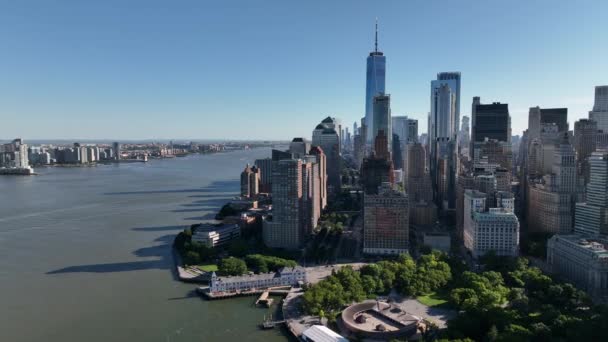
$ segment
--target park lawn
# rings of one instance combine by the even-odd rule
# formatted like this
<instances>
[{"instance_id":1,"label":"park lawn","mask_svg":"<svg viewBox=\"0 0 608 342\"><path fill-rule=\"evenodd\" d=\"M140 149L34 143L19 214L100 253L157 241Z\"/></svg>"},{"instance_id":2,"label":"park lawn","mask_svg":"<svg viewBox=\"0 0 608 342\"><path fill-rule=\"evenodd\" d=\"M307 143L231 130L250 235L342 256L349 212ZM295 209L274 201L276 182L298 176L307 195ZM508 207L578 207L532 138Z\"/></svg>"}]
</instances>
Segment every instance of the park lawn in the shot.
<instances>
[{"instance_id":1,"label":"park lawn","mask_svg":"<svg viewBox=\"0 0 608 342\"><path fill-rule=\"evenodd\" d=\"M417 300L421 303L425 305L430 307L437 306L444 306L448 304L447 293L433 292L430 293L425 295L424 295L416 297Z\"/></svg>"},{"instance_id":2,"label":"park lawn","mask_svg":"<svg viewBox=\"0 0 608 342\"><path fill-rule=\"evenodd\" d=\"M205 265L198 265L195 267L201 270L201 271L208 272L217 272L218 270L218 266L215 264L209 264Z\"/></svg>"}]
</instances>

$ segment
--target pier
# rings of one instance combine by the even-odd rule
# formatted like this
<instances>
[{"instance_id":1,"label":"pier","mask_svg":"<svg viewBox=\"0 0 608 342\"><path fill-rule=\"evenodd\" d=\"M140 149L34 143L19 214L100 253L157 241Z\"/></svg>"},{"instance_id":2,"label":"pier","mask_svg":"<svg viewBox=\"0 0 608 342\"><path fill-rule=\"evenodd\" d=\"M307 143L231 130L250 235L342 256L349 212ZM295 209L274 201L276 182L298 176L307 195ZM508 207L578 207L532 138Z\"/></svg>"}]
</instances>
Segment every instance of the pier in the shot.
<instances>
[{"instance_id":1,"label":"pier","mask_svg":"<svg viewBox=\"0 0 608 342\"><path fill-rule=\"evenodd\" d=\"M267 307L269 307L272 305L273 301L273 299L271 298L269 298L269 291L264 291L259 297L256 301L255 303L256 307L258 305L263 305Z\"/></svg>"},{"instance_id":2,"label":"pier","mask_svg":"<svg viewBox=\"0 0 608 342\"><path fill-rule=\"evenodd\" d=\"M216 299L222 299L243 296L247 296L260 295L260 298L266 291L270 295L286 296L289 292L289 289L255 289L239 291L229 292L211 292L209 287L203 286L197 288L197 292L203 296L207 299L211 300Z\"/></svg>"}]
</instances>

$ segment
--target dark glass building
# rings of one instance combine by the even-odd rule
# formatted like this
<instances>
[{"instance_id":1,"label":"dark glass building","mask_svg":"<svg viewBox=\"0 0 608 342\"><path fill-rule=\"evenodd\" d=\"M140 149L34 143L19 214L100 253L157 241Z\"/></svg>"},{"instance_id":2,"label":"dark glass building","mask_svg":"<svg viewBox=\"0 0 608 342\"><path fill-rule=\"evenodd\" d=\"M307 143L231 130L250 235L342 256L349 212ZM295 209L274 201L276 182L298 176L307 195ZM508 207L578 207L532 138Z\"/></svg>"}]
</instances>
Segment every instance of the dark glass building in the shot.
<instances>
[{"instance_id":1,"label":"dark glass building","mask_svg":"<svg viewBox=\"0 0 608 342\"><path fill-rule=\"evenodd\" d=\"M508 104L502 104L498 102L490 104L477 104L473 106L473 119L472 140L475 142L483 142L486 138L506 142L510 141L510 117L508 108Z\"/></svg>"},{"instance_id":2,"label":"dark glass building","mask_svg":"<svg viewBox=\"0 0 608 342\"><path fill-rule=\"evenodd\" d=\"M567 108L552 108L550 109L540 109L540 120L541 124L546 123L555 123L558 127L558 132L567 132L569 129L567 118L568 110Z\"/></svg>"}]
</instances>

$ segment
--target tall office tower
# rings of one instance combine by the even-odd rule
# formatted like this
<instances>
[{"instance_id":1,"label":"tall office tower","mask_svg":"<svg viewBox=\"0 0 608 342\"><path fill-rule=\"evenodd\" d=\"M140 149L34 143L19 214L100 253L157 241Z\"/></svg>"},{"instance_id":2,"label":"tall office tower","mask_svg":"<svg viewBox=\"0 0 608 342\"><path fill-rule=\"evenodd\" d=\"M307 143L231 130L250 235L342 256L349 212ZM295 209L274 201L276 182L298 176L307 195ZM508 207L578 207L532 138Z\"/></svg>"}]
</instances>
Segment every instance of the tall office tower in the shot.
<instances>
[{"instance_id":1,"label":"tall office tower","mask_svg":"<svg viewBox=\"0 0 608 342\"><path fill-rule=\"evenodd\" d=\"M379 188L376 194L365 194L363 214L364 223L363 252L367 254L373 254L396 255L404 253L408 253L409 239L409 205L408 196L404 193L399 191L393 190L391 185L387 183L383 183Z\"/></svg>"},{"instance_id":2,"label":"tall office tower","mask_svg":"<svg viewBox=\"0 0 608 342\"><path fill-rule=\"evenodd\" d=\"M461 72L442 72L437 74L437 79L441 84L445 84L449 85L451 89L454 94L456 103L455 103L454 126L455 132L455 136L457 135L457 131L460 126L460 105L461 83Z\"/></svg>"},{"instance_id":3,"label":"tall office tower","mask_svg":"<svg viewBox=\"0 0 608 342\"><path fill-rule=\"evenodd\" d=\"M394 184L394 170L392 161L387 148L387 139L382 130L381 130L375 140L375 152L363 160L361 168L361 184L365 194L377 194L378 188L384 183Z\"/></svg>"},{"instance_id":4,"label":"tall office tower","mask_svg":"<svg viewBox=\"0 0 608 342\"><path fill-rule=\"evenodd\" d=\"M556 189L558 192L569 193L574 193L577 187L576 156L575 151L569 140L568 134L566 131L563 135L562 140L555 151L552 171L556 178Z\"/></svg>"},{"instance_id":5,"label":"tall office tower","mask_svg":"<svg viewBox=\"0 0 608 342\"><path fill-rule=\"evenodd\" d=\"M373 143L381 130L383 131L387 138L387 145L390 151L392 144L392 128L390 104L390 95L386 95L382 94L374 97L373 102Z\"/></svg>"},{"instance_id":6,"label":"tall office tower","mask_svg":"<svg viewBox=\"0 0 608 342\"><path fill-rule=\"evenodd\" d=\"M541 121L540 116L541 116L540 111L540 107L536 106L538 107L530 107L529 109L528 122L528 128L529 136L530 140L537 138L540 138L540 132L541 128L540 125Z\"/></svg>"},{"instance_id":7,"label":"tall office tower","mask_svg":"<svg viewBox=\"0 0 608 342\"><path fill-rule=\"evenodd\" d=\"M472 255L475 259L493 250L497 255L506 256L517 256L519 244L519 222L515 214L508 207L492 207L486 210L486 194L475 190L466 190L464 197L464 243L465 247ZM512 200L503 202L512 204Z\"/></svg>"},{"instance_id":8,"label":"tall office tower","mask_svg":"<svg viewBox=\"0 0 608 342\"><path fill-rule=\"evenodd\" d=\"M568 112L567 108L558 108L544 109L540 108L540 124L547 123L555 123L558 127L558 132L567 132L569 129L567 118Z\"/></svg>"},{"instance_id":9,"label":"tall office tower","mask_svg":"<svg viewBox=\"0 0 608 342\"><path fill-rule=\"evenodd\" d=\"M508 104L503 104L496 102L489 104L481 104L479 97L474 97L472 107L472 121L471 140L470 155L472 160L474 160L475 146L476 143L484 142L486 139L493 139L498 141L510 143L511 135L511 125Z\"/></svg>"},{"instance_id":10,"label":"tall office tower","mask_svg":"<svg viewBox=\"0 0 608 342\"><path fill-rule=\"evenodd\" d=\"M432 195L432 187L430 181L430 177L425 167L426 151L420 143L408 144L408 148L407 173L406 171L407 176L406 189L410 199L411 203L424 202L431 202L433 198Z\"/></svg>"},{"instance_id":11,"label":"tall office tower","mask_svg":"<svg viewBox=\"0 0 608 342\"><path fill-rule=\"evenodd\" d=\"M121 158L121 146L119 142L114 142L113 145L113 152L115 160L120 160Z\"/></svg>"},{"instance_id":12,"label":"tall office tower","mask_svg":"<svg viewBox=\"0 0 608 342\"><path fill-rule=\"evenodd\" d=\"M259 193L260 173L259 169L255 166L251 167L248 163L244 170L241 174L241 196L250 198L253 197Z\"/></svg>"},{"instance_id":13,"label":"tall office tower","mask_svg":"<svg viewBox=\"0 0 608 342\"><path fill-rule=\"evenodd\" d=\"M358 128L358 126L356 120L353 124L353 136L355 136L359 134L360 134Z\"/></svg>"},{"instance_id":14,"label":"tall office tower","mask_svg":"<svg viewBox=\"0 0 608 342\"><path fill-rule=\"evenodd\" d=\"M542 180L529 184L528 219L530 232L567 233L572 232L574 211L574 204L581 196L581 190L578 184L576 176L576 170L575 151L569 142L567 133L564 133L561 141L554 154L554 160L552 168L552 173L544 176Z\"/></svg>"},{"instance_id":15,"label":"tall office tower","mask_svg":"<svg viewBox=\"0 0 608 342\"><path fill-rule=\"evenodd\" d=\"M430 154L429 163L431 174L435 202L441 207L445 209L454 208L455 202L455 186L456 164L457 157L455 153L457 147L456 143L457 131L456 121L457 109L456 93L455 89L456 85L454 81L443 81L437 80L431 82L431 108L429 132Z\"/></svg>"},{"instance_id":16,"label":"tall office tower","mask_svg":"<svg viewBox=\"0 0 608 342\"><path fill-rule=\"evenodd\" d=\"M293 154L296 158L300 158L307 154L310 149L311 144L305 138L297 137L292 139L292 141L289 146L289 152Z\"/></svg>"},{"instance_id":17,"label":"tall office tower","mask_svg":"<svg viewBox=\"0 0 608 342\"><path fill-rule=\"evenodd\" d=\"M407 121L408 127L407 140L407 144L418 142L418 120L412 119L408 119Z\"/></svg>"},{"instance_id":18,"label":"tall office tower","mask_svg":"<svg viewBox=\"0 0 608 342\"><path fill-rule=\"evenodd\" d=\"M365 118L361 118L361 125L359 131L359 135L355 136L354 147L354 155L356 163L357 168L360 169L363 159L366 155L367 147L367 140L366 135L367 131L365 123Z\"/></svg>"},{"instance_id":19,"label":"tall office tower","mask_svg":"<svg viewBox=\"0 0 608 342\"><path fill-rule=\"evenodd\" d=\"M406 191L408 195L410 206L410 224L423 225L431 225L436 223L437 219L437 207L433 201L433 194L430 176L426 169L426 151L423 145L417 142L408 144L406 173L407 177L405 183Z\"/></svg>"},{"instance_id":20,"label":"tall office tower","mask_svg":"<svg viewBox=\"0 0 608 342\"><path fill-rule=\"evenodd\" d=\"M303 237L311 234L316 225L321 213L320 202L319 166L316 162L316 157L309 155L304 157L304 161L302 164L302 208L301 229Z\"/></svg>"},{"instance_id":21,"label":"tall office tower","mask_svg":"<svg viewBox=\"0 0 608 342\"><path fill-rule=\"evenodd\" d=\"M403 146L398 135L394 133L392 135L392 142L393 160L394 168L398 170L401 169L402 171L404 167L403 162L403 157L402 146Z\"/></svg>"},{"instance_id":22,"label":"tall office tower","mask_svg":"<svg viewBox=\"0 0 608 342\"><path fill-rule=\"evenodd\" d=\"M595 86L595 98L593 110L589 112L589 119L597 122L598 129L605 133L608 133L608 85L602 86Z\"/></svg>"},{"instance_id":23,"label":"tall office tower","mask_svg":"<svg viewBox=\"0 0 608 342\"><path fill-rule=\"evenodd\" d=\"M407 116L391 116L392 128L392 133L397 135L402 143L407 144L409 139L408 118Z\"/></svg>"},{"instance_id":24,"label":"tall office tower","mask_svg":"<svg viewBox=\"0 0 608 342\"><path fill-rule=\"evenodd\" d=\"M371 52L367 58L366 81L366 94L365 121L367 128L366 136L367 138L367 144L372 144L375 137L375 129L373 121L374 111L374 97L385 93L386 58L382 52L378 51L378 26L376 21L375 42L375 47L373 52Z\"/></svg>"},{"instance_id":25,"label":"tall office tower","mask_svg":"<svg viewBox=\"0 0 608 342\"><path fill-rule=\"evenodd\" d=\"M408 143L409 137L409 133L408 120L407 116L392 116L391 121L392 133L398 136L399 140L401 142L402 152L404 146Z\"/></svg>"},{"instance_id":26,"label":"tall office tower","mask_svg":"<svg viewBox=\"0 0 608 342\"><path fill-rule=\"evenodd\" d=\"M574 123L574 138L578 172L584 179L586 184L588 183L590 178L589 169L589 163L588 159L592 152L596 151L597 141L597 123L594 121L586 119L582 119Z\"/></svg>"},{"instance_id":27,"label":"tall office tower","mask_svg":"<svg viewBox=\"0 0 608 342\"><path fill-rule=\"evenodd\" d=\"M255 167L259 170L260 176L259 191L262 193L270 193L272 189L271 190L272 176L272 158L265 158L263 159L256 159L254 163Z\"/></svg>"},{"instance_id":28,"label":"tall office tower","mask_svg":"<svg viewBox=\"0 0 608 342\"><path fill-rule=\"evenodd\" d=\"M470 128L469 117L467 116L463 116L461 122L461 127L459 133L458 140L458 144L459 148L467 148L468 150L468 146L470 142Z\"/></svg>"},{"instance_id":29,"label":"tall office tower","mask_svg":"<svg viewBox=\"0 0 608 342\"><path fill-rule=\"evenodd\" d=\"M272 190L273 202L272 218L265 221L263 228L263 239L265 244L269 247L277 248L296 249L300 247L304 239L302 225L303 216L302 199L303 194L302 189L302 160L298 159L277 159L283 157L273 152Z\"/></svg>"},{"instance_id":30,"label":"tall office tower","mask_svg":"<svg viewBox=\"0 0 608 342\"><path fill-rule=\"evenodd\" d=\"M336 122L335 118L327 117L317 126L313 132L313 138L312 145L321 147L326 156L327 163L326 167L327 171L327 182L328 192L331 194L336 194L340 192L341 188L341 168L340 139L334 127Z\"/></svg>"},{"instance_id":31,"label":"tall office tower","mask_svg":"<svg viewBox=\"0 0 608 342\"><path fill-rule=\"evenodd\" d=\"M586 202L576 203L575 220L575 232L595 236L601 234L608 235L608 151L600 151L592 153L589 159L590 169L590 180L587 185Z\"/></svg>"},{"instance_id":32,"label":"tall office tower","mask_svg":"<svg viewBox=\"0 0 608 342\"><path fill-rule=\"evenodd\" d=\"M362 148L365 143L364 142L361 135L355 135L353 139L353 157L355 164L355 168L360 169L361 162L363 157L363 148Z\"/></svg>"},{"instance_id":33,"label":"tall office tower","mask_svg":"<svg viewBox=\"0 0 608 342\"><path fill-rule=\"evenodd\" d=\"M318 146L313 146L310 150L310 155L315 157L316 161L315 161L318 165L319 189L319 202L321 211L326 208L327 202L327 175L326 164L327 166L326 156L322 148Z\"/></svg>"},{"instance_id":34,"label":"tall office tower","mask_svg":"<svg viewBox=\"0 0 608 342\"><path fill-rule=\"evenodd\" d=\"M352 150L352 145L351 134L348 127L347 127L343 130L345 133L343 139L343 149L348 150L348 151Z\"/></svg>"}]
</instances>

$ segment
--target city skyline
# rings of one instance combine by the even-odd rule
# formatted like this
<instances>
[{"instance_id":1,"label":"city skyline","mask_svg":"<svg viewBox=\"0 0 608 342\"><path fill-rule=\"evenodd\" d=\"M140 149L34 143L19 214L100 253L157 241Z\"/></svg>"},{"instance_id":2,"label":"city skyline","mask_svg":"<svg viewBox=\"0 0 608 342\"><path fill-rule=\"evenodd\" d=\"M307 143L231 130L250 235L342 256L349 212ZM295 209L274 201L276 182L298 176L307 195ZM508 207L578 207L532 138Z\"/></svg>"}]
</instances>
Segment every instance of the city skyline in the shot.
<instances>
[{"instance_id":1,"label":"city skyline","mask_svg":"<svg viewBox=\"0 0 608 342\"><path fill-rule=\"evenodd\" d=\"M0 69L6 80L0 88L0 109L7 114L7 124L0 126L0 137L7 139L20 136L27 140L64 138L69 139L274 139L287 140L295 135L309 137L309 126L322 116L337 116L348 126L365 115L365 59L374 48L374 18L379 17L379 49L387 55L386 92L391 94L392 115L406 115L420 122L420 132L426 132L426 117L429 110L428 85L438 72L459 71L462 75L461 115L470 116L468 108L473 96L509 104L514 136L525 129L529 107L568 108L570 125L593 109L594 86L607 84L608 73L601 63L608 49L601 41L601 17L608 5L598 1L592 6L542 1L518 5L476 3L468 8L449 3L389 2L383 7L342 2L328 4L322 13L315 4L302 4L297 7L235 3L214 5L187 3L181 8L164 9L159 3L147 2L146 8L115 3L93 4L3 4L0 16L7 28L0 31L0 40L10 53ZM430 24L442 10L457 14L442 19L442 25ZM242 124L221 127L227 117ZM445 26L454 34L445 35ZM558 21L561 25L541 25ZM534 23L534 31L525 28ZM475 25L458 25L466 21Z\"/></svg>"}]
</instances>

